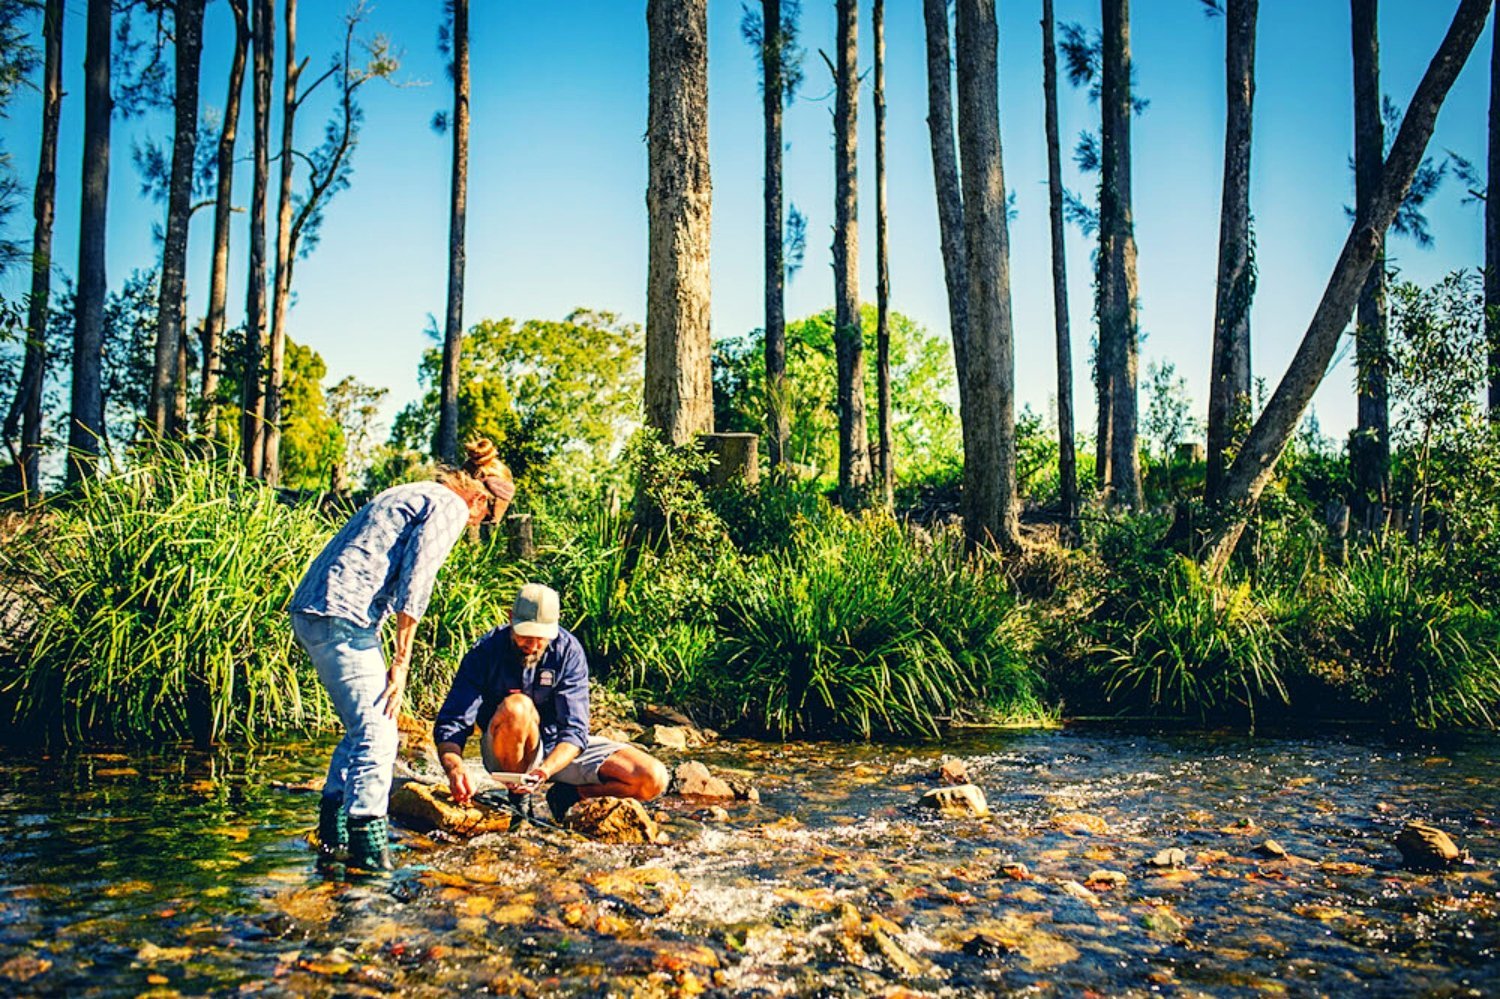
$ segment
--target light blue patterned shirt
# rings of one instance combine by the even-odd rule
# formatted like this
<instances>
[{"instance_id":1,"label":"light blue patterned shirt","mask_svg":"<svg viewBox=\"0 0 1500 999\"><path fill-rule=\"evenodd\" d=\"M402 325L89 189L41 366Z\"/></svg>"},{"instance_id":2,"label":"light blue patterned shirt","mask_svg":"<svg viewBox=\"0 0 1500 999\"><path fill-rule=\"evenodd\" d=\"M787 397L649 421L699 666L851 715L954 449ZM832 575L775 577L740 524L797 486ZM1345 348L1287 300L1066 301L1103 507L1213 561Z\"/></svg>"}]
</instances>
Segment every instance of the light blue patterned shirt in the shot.
<instances>
[{"instance_id":1,"label":"light blue patterned shirt","mask_svg":"<svg viewBox=\"0 0 1500 999\"><path fill-rule=\"evenodd\" d=\"M386 617L399 611L419 620L425 612L438 571L468 523L469 509L465 501L447 486L432 481L404 484L385 490L368 502L322 550L305 574L292 599L290 611L341 618L365 627L378 626Z\"/></svg>"}]
</instances>

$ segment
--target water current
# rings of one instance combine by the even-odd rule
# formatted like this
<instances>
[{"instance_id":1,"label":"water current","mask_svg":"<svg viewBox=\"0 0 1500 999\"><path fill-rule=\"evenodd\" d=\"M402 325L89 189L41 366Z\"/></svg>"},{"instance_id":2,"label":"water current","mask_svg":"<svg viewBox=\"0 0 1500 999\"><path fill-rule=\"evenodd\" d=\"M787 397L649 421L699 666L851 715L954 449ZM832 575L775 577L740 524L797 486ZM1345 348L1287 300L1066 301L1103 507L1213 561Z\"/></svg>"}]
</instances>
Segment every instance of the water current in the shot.
<instances>
[{"instance_id":1,"label":"water current","mask_svg":"<svg viewBox=\"0 0 1500 999\"><path fill-rule=\"evenodd\" d=\"M0 768L0 994L92 996L182 995L857 996L979 996L1500 995L1500 739L1481 735L1419 746L1332 732L1313 739L1144 734L1086 729L971 734L938 746L724 743L692 757L753 782L762 798L709 819L701 804L663 798L668 845L604 846L534 824L464 842L441 842L403 831L398 872L382 880L348 881L320 876L307 844L328 742L283 742L252 749L12 756ZM946 754L961 758L994 811L990 819L942 819L911 808ZM1408 819L1425 819L1448 831L1475 860L1443 874L1404 871L1391 839ZM1146 861L1169 847L1183 850L1183 866L1151 867ZM1265 855L1266 839L1279 842L1287 857Z\"/></svg>"}]
</instances>

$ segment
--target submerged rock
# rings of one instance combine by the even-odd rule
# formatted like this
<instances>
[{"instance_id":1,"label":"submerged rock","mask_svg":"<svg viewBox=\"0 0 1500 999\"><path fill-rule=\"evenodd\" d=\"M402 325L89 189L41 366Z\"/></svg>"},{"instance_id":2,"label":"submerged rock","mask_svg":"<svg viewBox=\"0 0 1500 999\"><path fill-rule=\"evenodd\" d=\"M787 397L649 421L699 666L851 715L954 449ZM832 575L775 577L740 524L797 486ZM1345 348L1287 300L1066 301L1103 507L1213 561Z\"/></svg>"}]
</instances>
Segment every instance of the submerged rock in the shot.
<instances>
[{"instance_id":1,"label":"submerged rock","mask_svg":"<svg viewBox=\"0 0 1500 999\"><path fill-rule=\"evenodd\" d=\"M1460 850L1451 838L1443 831L1425 822L1415 821L1406 825L1394 840L1407 867L1423 870L1440 869L1454 864L1468 862L1470 858L1468 852Z\"/></svg>"},{"instance_id":2,"label":"submerged rock","mask_svg":"<svg viewBox=\"0 0 1500 999\"><path fill-rule=\"evenodd\" d=\"M1067 813L1052 817L1051 824L1060 830L1074 834L1097 835L1104 835L1108 833L1108 826L1104 819L1095 815L1084 813Z\"/></svg>"},{"instance_id":3,"label":"submerged rock","mask_svg":"<svg viewBox=\"0 0 1500 999\"><path fill-rule=\"evenodd\" d=\"M454 802L446 785L424 783L419 781L404 781L392 791L389 804L390 814L420 829L439 829L458 836L468 837L491 832L505 832L510 828L513 818L509 812L484 807L476 803L461 806Z\"/></svg>"},{"instance_id":4,"label":"submerged rock","mask_svg":"<svg viewBox=\"0 0 1500 999\"><path fill-rule=\"evenodd\" d=\"M728 782L713 775L707 766L698 761L689 761L679 765L673 773L672 787L679 796L702 799L723 800L734 800L736 796L734 790Z\"/></svg>"},{"instance_id":5,"label":"submerged rock","mask_svg":"<svg viewBox=\"0 0 1500 999\"><path fill-rule=\"evenodd\" d=\"M1175 847L1163 849L1147 861L1148 866L1160 868L1178 868L1185 867L1187 863L1187 856L1184 850Z\"/></svg>"},{"instance_id":6,"label":"submerged rock","mask_svg":"<svg viewBox=\"0 0 1500 999\"><path fill-rule=\"evenodd\" d=\"M990 813L982 790L972 783L933 789L923 794L916 804L921 807L937 810L946 817L954 818L977 817L988 817Z\"/></svg>"},{"instance_id":7,"label":"submerged rock","mask_svg":"<svg viewBox=\"0 0 1500 999\"><path fill-rule=\"evenodd\" d=\"M1085 887L1095 891L1112 889L1125 885L1129 879L1123 872L1105 869L1100 869L1091 873L1084 883Z\"/></svg>"},{"instance_id":8,"label":"submerged rock","mask_svg":"<svg viewBox=\"0 0 1500 999\"><path fill-rule=\"evenodd\" d=\"M1256 848L1258 853L1264 856L1276 859L1285 859L1288 855L1284 847L1273 839L1267 839Z\"/></svg>"},{"instance_id":9,"label":"submerged rock","mask_svg":"<svg viewBox=\"0 0 1500 999\"><path fill-rule=\"evenodd\" d=\"M582 800L568 810L564 824L569 828L599 842L621 844L655 844L661 834L659 828L640 801L605 796Z\"/></svg>"}]
</instances>

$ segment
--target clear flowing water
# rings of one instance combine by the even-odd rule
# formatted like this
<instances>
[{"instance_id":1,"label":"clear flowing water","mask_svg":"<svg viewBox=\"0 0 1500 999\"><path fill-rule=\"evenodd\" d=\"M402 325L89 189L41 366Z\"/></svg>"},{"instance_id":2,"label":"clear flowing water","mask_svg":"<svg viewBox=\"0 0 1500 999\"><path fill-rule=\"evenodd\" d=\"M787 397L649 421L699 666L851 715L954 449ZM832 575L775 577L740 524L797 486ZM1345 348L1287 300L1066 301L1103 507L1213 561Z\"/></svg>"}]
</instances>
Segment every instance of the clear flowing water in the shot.
<instances>
[{"instance_id":1,"label":"clear flowing water","mask_svg":"<svg viewBox=\"0 0 1500 999\"><path fill-rule=\"evenodd\" d=\"M402 869L388 879L352 883L320 877L306 842L328 744L287 742L252 750L12 757L0 770L0 995L271 994L727 995L1500 995L1500 740L1482 736L1433 745L1394 745L1373 737L1258 740L1082 731L978 734L940 747L727 743L693 757L751 778L763 801L730 807L728 821L700 821L701 805L664 799L669 845L606 847L533 825L459 844L403 833ZM995 813L990 820L942 820L911 809L945 753L961 757ZM1440 875L1402 871L1391 838L1412 817L1433 821L1474 854L1475 863ZM1153 869L1145 860L1171 846L1185 851L1186 867ZM1282 860L1257 852L1269 837L1291 854Z\"/></svg>"}]
</instances>

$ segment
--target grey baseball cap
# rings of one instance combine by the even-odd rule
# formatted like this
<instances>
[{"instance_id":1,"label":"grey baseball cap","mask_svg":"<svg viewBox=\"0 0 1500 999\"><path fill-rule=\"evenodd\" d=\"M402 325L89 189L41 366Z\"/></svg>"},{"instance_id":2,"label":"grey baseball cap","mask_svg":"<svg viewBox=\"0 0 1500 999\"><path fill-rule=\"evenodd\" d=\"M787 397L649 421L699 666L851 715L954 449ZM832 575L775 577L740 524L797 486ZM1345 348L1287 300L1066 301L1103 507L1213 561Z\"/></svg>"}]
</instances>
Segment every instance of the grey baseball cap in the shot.
<instances>
[{"instance_id":1,"label":"grey baseball cap","mask_svg":"<svg viewBox=\"0 0 1500 999\"><path fill-rule=\"evenodd\" d=\"M512 627L515 634L527 637L538 637L550 640L556 638L559 630L560 602L556 591L540 583L529 583L522 586L515 600L512 613Z\"/></svg>"}]
</instances>

